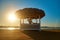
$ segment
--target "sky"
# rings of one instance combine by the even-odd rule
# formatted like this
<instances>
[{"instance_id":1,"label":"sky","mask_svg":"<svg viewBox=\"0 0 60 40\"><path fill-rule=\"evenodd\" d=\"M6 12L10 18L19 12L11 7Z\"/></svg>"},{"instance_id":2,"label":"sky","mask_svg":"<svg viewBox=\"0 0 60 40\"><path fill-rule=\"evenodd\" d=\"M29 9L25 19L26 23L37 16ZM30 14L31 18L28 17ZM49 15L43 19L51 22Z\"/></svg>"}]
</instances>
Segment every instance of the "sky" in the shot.
<instances>
[{"instance_id":1,"label":"sky","mask_svg":"<svg viewBox=\"0 0 60 40\"><path fill-rule=\"evenodd\" d=\"M18 26L19 26L19 20L18 19L14 22L12 23L7 20L8 15L7 17L8 12L13 11L13 10L16 11L20 9L27 8L36 8L41 9L45 11L45 18L44 16L41 20L41 26L45 26L54 27L60 27L60 7L59 3L60 5L60 0L0 0L0 26L12 26L10 25L15 26L13 25Z\"/></svg>"}]
</instances>

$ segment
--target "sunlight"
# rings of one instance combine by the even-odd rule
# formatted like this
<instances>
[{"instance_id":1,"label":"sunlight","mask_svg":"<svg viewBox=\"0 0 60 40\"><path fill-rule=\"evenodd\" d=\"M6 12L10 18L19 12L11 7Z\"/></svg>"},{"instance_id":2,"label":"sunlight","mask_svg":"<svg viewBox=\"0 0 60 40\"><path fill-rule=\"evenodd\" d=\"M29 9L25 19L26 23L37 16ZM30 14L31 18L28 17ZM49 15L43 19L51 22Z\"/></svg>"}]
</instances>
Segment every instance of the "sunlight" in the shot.
<instances>
[{"instance_id":1,"label":"sunlight","mask_svg":"<svg viewBox=\"0 0 60 40\"><path fill-rule=\"evenodd\" d=\"M8 30L12 30L21 29L19 28L14 28L11 27L7 28L0 28L0 29L5 30L3 29Z\"/></svg>"},{"instance_id":2,"label":"sunlight","mask_svg":"<svg viewBox=\"0 0 60 40\"><path fill-rule=\"evenodd\" d=\"M9 30L15 30L15 28L6 28Z\"/></svg>"},{"instance_id":3,"label":"sunlight","mask_svg":"<svg viewBox=\"0 0 60 40\"><path fill-rule=\"evenodd\" d=\"M17 20L15 19L17 19L15 14L13 13L15 12L10 12L8 16L8 20L12 22L15 21Z\"/></svg>"},{"instance_id":4,"label":"sunlight","mask_svg":"<svg viewBox=\"0 0 60 40\"><path fill-rule=\"evenodd\" d=\"M19 29L21 28L6 28L9 30L14 30Z\"/></svg>"}]
</instances>

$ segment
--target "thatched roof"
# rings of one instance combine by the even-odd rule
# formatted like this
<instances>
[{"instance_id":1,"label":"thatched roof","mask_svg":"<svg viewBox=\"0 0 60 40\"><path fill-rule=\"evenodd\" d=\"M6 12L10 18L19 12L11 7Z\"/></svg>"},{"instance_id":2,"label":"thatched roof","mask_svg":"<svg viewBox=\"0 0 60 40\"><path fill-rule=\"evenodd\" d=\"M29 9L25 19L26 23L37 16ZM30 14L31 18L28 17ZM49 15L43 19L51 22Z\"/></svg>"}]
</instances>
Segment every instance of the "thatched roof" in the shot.
<instances>
[{"instance_id":1,"label":"thatched roof","mask_svg":"<svg viewBox=\"0 0 60 40\"><path fill-rule=\"evenodd\" d=\"M23 8L25 9L17 10L16 13L19 18L39 18L40 15L40 18L44 17L45 15L44 11L40 9L34 8Z\"/></svg>"}]
</instances>

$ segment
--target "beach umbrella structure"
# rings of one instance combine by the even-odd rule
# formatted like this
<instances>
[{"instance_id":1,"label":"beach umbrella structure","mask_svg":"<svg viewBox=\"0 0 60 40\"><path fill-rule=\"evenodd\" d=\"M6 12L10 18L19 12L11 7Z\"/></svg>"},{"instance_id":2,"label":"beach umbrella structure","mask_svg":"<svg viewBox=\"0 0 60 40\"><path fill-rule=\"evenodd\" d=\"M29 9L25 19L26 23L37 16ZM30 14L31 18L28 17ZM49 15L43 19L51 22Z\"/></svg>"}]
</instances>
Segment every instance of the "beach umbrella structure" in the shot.
<instances>
[{"instance_id":1,"label":"beach umbrella structure","mask_svg":"<svg viewBox=\"0 0 60 40\"><path fill-rule=\"evenodd\" d=\"M41 22L40 23L41 18L42 18L45 16L45 12L41 9L33 8L25 8L23 9L17 10L16 13L17 16L20 20L20 29L25 30L40 30L40 26L41 28L40 24Z\"/></svg>"}]
</instances>

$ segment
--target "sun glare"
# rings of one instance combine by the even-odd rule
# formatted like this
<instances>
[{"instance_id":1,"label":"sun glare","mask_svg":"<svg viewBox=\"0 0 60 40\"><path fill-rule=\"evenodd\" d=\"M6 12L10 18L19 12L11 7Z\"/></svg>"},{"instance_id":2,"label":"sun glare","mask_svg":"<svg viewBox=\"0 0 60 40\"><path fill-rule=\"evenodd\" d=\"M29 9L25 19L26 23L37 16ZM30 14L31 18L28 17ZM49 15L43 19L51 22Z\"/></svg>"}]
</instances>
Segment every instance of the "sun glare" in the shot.
<instances>
[{"instance_id":1,"label":"sun glare","mask_svg":"<svg viewBox=\"0 0 60 40\"><path fill-rule=\"evenodd\" d=\"M16 20L17 19L15 14L13 13L15 12L11 12L10 14L9 12L8 19L8 20L12 22Z\"/></svg>"},{"instance_id":2,"label":"sun glare","mask_svg":"<svg viewBox=\"0 0 60 40\"><path fill-rule=\"evenodd\" d=\"M14 30L19 29L21 28L6 28L9 30Z\"/></svg>"},{"instance_id":3,"label":"sun glare","mask_svg":"<svg viewBox=\"0 0 60 40\"><path fill-rule=\"evenodd\" d=\"M6 28L9 30L15 30L15 28Z\"/></svg>"}]
</instances>

